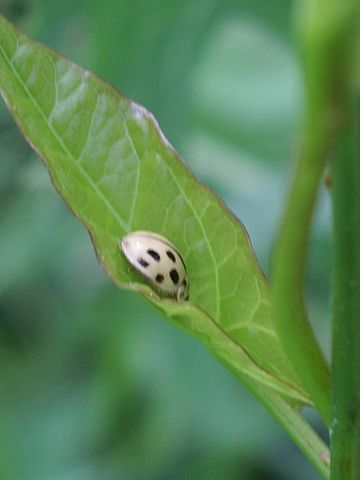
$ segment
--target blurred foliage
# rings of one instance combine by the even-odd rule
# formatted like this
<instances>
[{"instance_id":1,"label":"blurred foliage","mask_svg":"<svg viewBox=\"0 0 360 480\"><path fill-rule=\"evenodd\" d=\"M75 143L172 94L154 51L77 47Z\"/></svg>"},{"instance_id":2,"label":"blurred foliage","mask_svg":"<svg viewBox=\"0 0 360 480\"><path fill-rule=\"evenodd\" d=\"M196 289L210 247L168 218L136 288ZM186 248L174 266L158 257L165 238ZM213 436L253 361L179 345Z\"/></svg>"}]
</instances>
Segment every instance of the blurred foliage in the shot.
<instances>
[{"instance_id":1,"label":"blurred foliage","mask_svg":"<svg viewBox=\"0 0 360 480\"><path fill-rule=\"evenodd\" d=\"M1 382L0 477L5 480L105 480L226 479L257 480L319 478L308 462L250 394L194 340L174 329L135 295L117 290L100 270L87 235L53 190L45 169L25 143L2 103L0 109L0 348ZM154 113L167 136L201 179L217 191L246 225L264 270L268 270L271 247L289 172L289 162L296 148L296 128L301 110L301 84L291 26L291 3L278 0L179 1L159 0L0 0L0 11L31 35L99 74ZM329 255L327 200L324 192L316 220L309 279L314 325L326 349L328 344L328 306L327 291Z\"/></svg>"}]
</instances>

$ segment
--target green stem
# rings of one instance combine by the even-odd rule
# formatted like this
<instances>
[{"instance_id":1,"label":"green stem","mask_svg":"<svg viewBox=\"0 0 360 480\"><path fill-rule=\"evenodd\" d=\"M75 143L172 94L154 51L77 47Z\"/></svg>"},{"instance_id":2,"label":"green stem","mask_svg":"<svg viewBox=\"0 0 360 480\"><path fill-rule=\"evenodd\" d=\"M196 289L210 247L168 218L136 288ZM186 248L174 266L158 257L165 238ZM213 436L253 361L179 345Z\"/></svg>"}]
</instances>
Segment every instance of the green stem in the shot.
<instances>
[{"instance_id":1,"label":"green stem","mask_svg":"<svg viewBox=\"0 0 360 480\"><path fill-rule=\"evenodd\" d=\"M329 370L311 327L307 315L304 300L303 286L311 222L315 203L326 159L331 127L326 107L326 99L315 97L313 84L323 75L323 53L316 51L314 63L317 71L311 70L312 74L308 80L308 101L302 143L284 217L277 242L274 249L272 278L274 322L285 349L304 386L309 393L325 422L329 425L331 416L330 407L330 375Z\"/></svg>"},{"instance_id":2,"label":"green stem","mask_svg":"<svg viewBox=\"0 0 360 480\"><path fill-rule=\"evenodd\" d=\"M274 265L272 282L273 294L273 311L275 324L286 351L306 389L309 393L325 422L329 425L331 416L330 407L330 377L329 370L312 330L308 320L304 303L303 282L312 213L322 172L324 160L320 148L311 150L305 148L300 156L284 220L273 258ZM319 139L319 147L327 141L327 137Z\"/></svg>"},{"instance_id":3,"label":"green stem","mask_svg":"<svg viewBox=\"0 0 360 480\"><path fill-rule=\"evenodd\" d=\"M352 44L358 9L358 0L304 0L297 18L303 55L306 97L305 119L301 149L279 237L274 251L272 279L274 311L274 322L285 349L300 379L314 402L326 424L330 424L331 415L330 398L330 372L308 320L304 298L303 287L311 223L316 199L328 153L343 113L339 107L339 99L346 90L348 49Z\"/></svg>"},{"instance_id":4,"label":"green stem","mask_svg":"<svg viewBox=\"0 0 360 480\"><path fill-rule=\"evenodd\" d=\"M263 389L252 382L247 382L245 378L243 381L248 387L258 398L272 415L280 424L306 456L313 464L325 480L329 480L330 476L330 455L328 447L319 437L309 424L305 421L296 408L292 407L281 395L276 392Z\"/></svg>"},{"instance_id":5,"label":"green stem","mask_svg":"<svg viewBox=\"0 0 360 480\"><path fill-rule=\"evenodd\" d=\"M333 359L332 363L333 383L333 432L331 440L332 456L332 480L358 480L360 476L360 320L360 153L359 144L356 144L356 136L359 143L360 129L356 129L355 115L350 112L343 134L340 138L338 155L333 164L333 231L334 245L333 300L332 304L333 314Z\"/></svg>"}]
</instances>

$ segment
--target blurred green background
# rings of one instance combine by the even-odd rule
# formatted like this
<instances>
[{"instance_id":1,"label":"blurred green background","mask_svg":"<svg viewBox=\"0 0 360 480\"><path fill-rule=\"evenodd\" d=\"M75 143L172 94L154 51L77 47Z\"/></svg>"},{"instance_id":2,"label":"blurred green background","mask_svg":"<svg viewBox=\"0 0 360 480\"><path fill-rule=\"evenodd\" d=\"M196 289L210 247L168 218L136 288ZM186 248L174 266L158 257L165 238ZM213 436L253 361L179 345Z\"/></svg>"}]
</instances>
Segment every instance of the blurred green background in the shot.
<instances>
[{"instance_id":1,"label":"blurred green background","mask_svg":"<svg viewBox=\"0 0 360 480\"><path fill-rule=\"evenodd\" d=\"M196 341L177 330L136 295L116 289L98 266L87 233L67 209L54 190L45 169L21 137L2 103L0 109L0 465L0 480L243 480L320 479L318 474L253 396ZM296 153L297 131L302 102L301 80L292 25L292 1L275 0L0 0L0 12L16 23L24 31L95 72L154 113L168 138L190 165L193 171L219 194L246 225L263 269L268 273L274 237L291 168L290 160ZM329 205L325 192L316 217L308 286L315 329L328 354Z\"/></svg>"}]
</instances>

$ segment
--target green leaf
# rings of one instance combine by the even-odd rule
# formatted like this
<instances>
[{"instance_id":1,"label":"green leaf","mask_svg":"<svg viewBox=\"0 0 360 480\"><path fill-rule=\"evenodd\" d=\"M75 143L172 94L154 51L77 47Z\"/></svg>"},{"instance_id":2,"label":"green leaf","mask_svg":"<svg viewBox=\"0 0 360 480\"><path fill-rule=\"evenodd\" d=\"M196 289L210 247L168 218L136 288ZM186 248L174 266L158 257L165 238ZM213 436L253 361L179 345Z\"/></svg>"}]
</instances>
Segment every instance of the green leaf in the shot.
<instances>
[{"instance_id":1,"label":"green leaf","mask_svg":"<svg viewBox=\"0 0 360 480\"><path fill-rule=\"evenodd\" d=\"M215 355L241 378L267 387L296 402L310 403L283 351L272 324L270 290L257 263L244 227L210 190L197 181L165 138L151 114L90 73L48 48L28 39L4 19L0 17L0 89L4 99L26 138L48 167L54 185L71 209L89 231L100 263L114 282L123 287L137 291L182 329L200 338ZM119 251L118 241L124 234L138 229L155 231L168 237L179 249L187 266L191 285L190 302L180 303L159 297L134 271L130 272L126 261Z\"/></svg>"}]
</instances>

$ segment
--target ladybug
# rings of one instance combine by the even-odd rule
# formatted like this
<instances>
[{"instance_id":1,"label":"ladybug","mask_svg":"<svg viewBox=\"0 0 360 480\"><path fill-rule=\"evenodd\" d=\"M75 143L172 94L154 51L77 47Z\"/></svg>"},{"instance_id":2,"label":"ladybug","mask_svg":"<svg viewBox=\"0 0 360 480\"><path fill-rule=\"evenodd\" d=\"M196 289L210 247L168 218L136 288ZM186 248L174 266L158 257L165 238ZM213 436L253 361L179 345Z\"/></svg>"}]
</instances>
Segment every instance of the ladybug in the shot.
<instances>
[{"instance_id":1,"label":"ladybug","mask_svg":"<svg viewBox=\"0 0 360 480\"><path fill-rule=\"evenodd\" d=\"M189 282L184 261L177 249L168 239L156 233L148 231L135 231L124 236L119 242L120 249L131 265L139 272L154 286L159 293L167 297L171 297L177 300L188 300L189 296Z\"/></svg>"}]
</instances>

